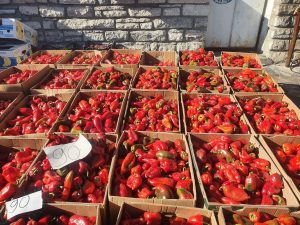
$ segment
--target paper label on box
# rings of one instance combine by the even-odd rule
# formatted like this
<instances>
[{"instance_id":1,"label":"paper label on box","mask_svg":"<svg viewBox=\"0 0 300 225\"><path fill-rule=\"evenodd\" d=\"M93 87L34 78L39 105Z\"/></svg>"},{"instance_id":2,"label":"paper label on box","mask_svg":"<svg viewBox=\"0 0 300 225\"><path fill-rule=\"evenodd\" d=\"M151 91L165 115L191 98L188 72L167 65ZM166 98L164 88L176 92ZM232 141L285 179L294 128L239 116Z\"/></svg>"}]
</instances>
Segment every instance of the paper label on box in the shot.
<instances>
[{"instance_id":1,"label":"paper label on box","mask_svg":"<svg viewBox=\"0 0 300 225\"><path fill-rule=\"evenodd\" d=\"M59 169L73 162L77 161L86 157L90 152L92 148L92 146L88 140L82 135L80 133L78 140L74 142L67 144L53 146L44 148L44 150L53 169Z\"/></svg>"},{"instance_id":2,"label":"paper label on box","mask_svg":"<svg viewBox=\"0 0 300 225\"><path fill-rule=\"evenodd\" d=\"M17 215L28 212L36 210L41 209L43 205L42 192L40 191L38 191L31 194L9 201L5 203L6 205L7 215L7 219L9 219Z\"/></svg>"}]
</instances>

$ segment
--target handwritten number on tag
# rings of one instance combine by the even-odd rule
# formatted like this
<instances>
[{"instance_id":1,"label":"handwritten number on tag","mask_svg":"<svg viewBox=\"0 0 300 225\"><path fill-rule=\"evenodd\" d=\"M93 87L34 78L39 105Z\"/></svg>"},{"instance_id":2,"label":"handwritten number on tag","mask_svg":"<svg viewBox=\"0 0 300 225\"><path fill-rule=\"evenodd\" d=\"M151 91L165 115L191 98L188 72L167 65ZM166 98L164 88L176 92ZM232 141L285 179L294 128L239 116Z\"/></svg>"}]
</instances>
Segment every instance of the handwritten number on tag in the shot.
<instances>
[{"instance_id":1,"label":"handwritten number on tag","mask_svg":"<svg viewBox=\"0 0 300 225\"><path fill-rule=\"evenodd\" d=\"M17 199L11 201L10 205L8 206L10 206L8 211L9 213L13 213L17 208L25 208L28 204L30 201L30 197L31 196L27 195Z\"/></svg>"}]
</instances>

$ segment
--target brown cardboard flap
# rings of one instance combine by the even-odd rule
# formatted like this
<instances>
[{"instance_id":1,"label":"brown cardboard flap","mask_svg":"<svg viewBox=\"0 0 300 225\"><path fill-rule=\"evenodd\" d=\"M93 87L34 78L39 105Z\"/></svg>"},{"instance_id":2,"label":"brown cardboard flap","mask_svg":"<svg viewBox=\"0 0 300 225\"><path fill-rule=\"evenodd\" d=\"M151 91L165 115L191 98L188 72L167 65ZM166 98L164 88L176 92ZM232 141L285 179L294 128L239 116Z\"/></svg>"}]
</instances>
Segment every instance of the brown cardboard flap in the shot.
<instances>
[{"instance_id":1,"label":"brown cardboard flap","mask_svg":"<svg viewBox=\"0 0 300 225\"><path fill-rule=\"evenodd\" d=\"M113 65L116 66L123 68L137 68L140 61L141 60L142 52L141 50L125 49L110 49L107 53L103 58L101 61L101 66L105 66L105 67ZM130 54L139 55L140 58L138 63L136 64L109 64L105 62L107 59L110 60L112 59L113 55L114 52L118 52L122 54Z\"/></svg>"},{"instance_id":2,"label":"brown cardboard flap","mask_svg":"<svg viewBox=\"0 0 300 225\"><path fill-rule=\"evenodd\" d=\"M73 51L69 50L41 50L36 52L31 55L31 58L35 58L37 56L41 55L45 53L52 55L61 55L63 56L61 60L54 64L64 64L62 63L66 62L67 56ZM19 64L27 64L27 59L26 59L24 60ZM42 65L44 65L43 63ZM48 63L47 65L49 65ZM54 65L53 63L52 65Z\"/></svg>"},{"instance_id":3,"label":"brown cardboard flap","mask_svg":"<svg viewBox=\"0 0 300 225\"><path fill-rule=\"evenodd\" d=\"M66 57L63 63L58 63L57 66L64 65L81 66L95 66L100 65L100 63L103 58L107 53L107 51L103 50L104 51L92 50L77 50L73 51L69 54ZM102 57L94 64L72 64L71 61L75 57L79 55L81 52L83 55L84 56L89 56L87 57L92 58L94 56L100 55Z\"/></svg>"},{"instance_id":4,"label":"brown cardboard flap","mask_svg":"<svg viewBox=\"0 0 300 225\"><path fill-rule=\"evenodd\" d=\"M12 102L10 104L3 112L0 116L0 121L2 121L13 109L24 97L24 95L23 93L15 92L0 92L0 100L11 100Z\"/></svg>"},{"instance_id":5,"label":"brown cardboard flap","mask_svg":"<svg viewBox=\"0 0 300 225\"><path fill-rule=\"evenodd\" d=\"M171 63L172 66L177 66L177 55L175 51L144 51L142 55L140 65L151 66L159 66L157 65L161 62L164 62Z\"/></svg>"}]
</instances>

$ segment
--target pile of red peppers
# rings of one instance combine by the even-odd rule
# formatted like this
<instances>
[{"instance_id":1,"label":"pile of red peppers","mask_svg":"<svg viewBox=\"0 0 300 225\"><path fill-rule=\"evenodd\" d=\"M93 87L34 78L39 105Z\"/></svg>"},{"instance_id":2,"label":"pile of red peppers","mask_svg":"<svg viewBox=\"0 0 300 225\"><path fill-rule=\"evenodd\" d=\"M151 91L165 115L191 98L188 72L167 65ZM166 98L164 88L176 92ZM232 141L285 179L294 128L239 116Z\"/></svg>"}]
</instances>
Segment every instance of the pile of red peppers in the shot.
<instances>
[{"instance_id":1,"label":"pile of red peppers","mask_svg":"<svg viewBox=\"0 0 300 225\"><path fill-rule=\"evenodd\" d=\"M60 55L52 55L47 53L43 53L43 54L38 55L34 57L30 56L29 58L24 61L24 64L53 64L59 62L62 58L64 56Z\"/></svg>"},{"instance_id":2,"label":"pile of red peppers","mask_svg":"<svg viewBox=\"0 0 300 225\"><path fill-rule=\"evenodd\" d=\"M38 72L35 70L23 70L25 71L18 72L11 74L7 77L1 80L0 79L0 84L17 84L22 83L27 80L31 77L35 75Z\"/></svg>"},{"instance_id":3,"label":"pile of red peppers","mask_svg":"<svg viewBox=\"0 0 300 225\"><path fill-rule=\"evenodd\" d=\"M170 100L164 99L162 95L158 94L156 96L150 97L144 97L140 95L136 97L132 97L129 106L129 114L126 123L126 129L129 129L141 131L155 131L159 132L170 131L179 131L178 108L178 104L176 100Z\"/></svg>"},{"instance_id":4,"label":"pile of red peppers","mask_svg":"<svg viewBox=\"0 0 300 225\"><path fill-rule=\"evenodd\" d=\"M235 67L252 68L260 68L262 67L255 58L251 57L251 56L233 55L226 53L222 53L221 57L221 61L223 66L231 67Z\"/></svg>"},{"instance_id":5,"label":"pile of red peppers","mask_svg":"<svg viewBox=\"0 0 300 225\"><path fill-rule=\"evenodd\" d=\"M245 112L248 117L251 124L256 131L261 134L280 134L293 135L295 136L300 135L300 121L293 109L290 109L288 103L284 101L275 101L270 98L257 97L255 98L244 98L246 99L239 98L239 102L243 108Z\"/></svg>"},{"instance_id":6,"label":"pile of red peppers","mask_svg":"<svg viewBox=\"0 0 300 225\"><path fill-rule=\"evenodd\" d=\"M70 62L68 64L78 65L83 64L94 65L98 63L102 58L102 56L100 55L95 55L91 56L91 53L84 53L78 52L76 56L70 60Z\"/></svg>"},{"instance_id":7,"label":"pile of red peppers","mask_svg":"<svg viewBox=\"0 0 300 225\"><path fill-rule=\"evenodd\" d=\"M46 156L40 156L38 160L28 173L28 184L26 188L29 193L40 190L42 190L42 195L45 202L65 201L72 202L103 203L103 202L106 189L112 156L115 150L115 143L107 144L105 137L90 140L92 149L88 156L83 159L72 163L60 169L56 170L52 169L49 161ZM49 142L47 146L57 145L70 143L77 140L77 138L73 138L62 134L58 135L53 134L49 136Z\"/></svg>"},{"instance_id":8,"label":"pile of red peppers","mask_svg":"<svg viewBox=\"0 0 300 225\"><path fill-rule=\"evenodd\" d=\"M12 102L12 100L0 100L0 115L4 113L3 112L7 109L5 108L9 108L8 107Z\"/></svg>"},{"instance_id":9,"label":"pile of red peppers","mask_svg":"<svg viewBox=\"0 0 300 225\"><path fill-rule=\"evenodd\" d=\"M206 94L202 94L194 98L192 96L186 95L186 100L184 101L186 117L187 132L210 133L227 133L225 134L241 133L245 134L248 133L248 127L246 123L240 119L243 113L236 103L232 102L229 96L223 95Z\"/></svg>"},{"instance_id":10,"label":"pile of red peppers","mask_svg":"<svg viewBox=\"0 0 300 225\"><path fill-rule=\"evenodd\" d=\"M26 105L18 109L18 114L15 118L8 121L7 126L4 130L0 132L0 136L12 136L29 134L38 133L47 133L52 127L56 121L59 115L65 107L66 102L60 100L53 96L48 97L44 96L43 97L37 96L33 96Z\"/></svg>"},{"instance_id":11,"label":"pile of red peppers","mask_svg":"<svg viewBox=\"0 0 300 225\"><path fill-rule=\"evenodd\" d=\"M129 87L131 81L131 77L130 74L116 70L114 67L108 67L104 71L96 69L90 76L87 80L84 85L84 88L91 89L100 89L98 90L104 89L123 90L127 90Z\"/></svg>"},{"instance_id":12,"label":"pile of red peppers","mask_svg":"<svg viewBox=\"0 0 300 225\"><path fill-rule=\"evenodd\" d=\"M74 109L73 109L71 114L67 115L67 120L62 122L61 123L58 128L59 132L84 133L96 133L111 132L115 132L115 131L120 113L121 107L124 97L124 93L116 92L102 92L104 93L99 93L92 97L85 99L80 100Z\"/></svg>"},{"instance_id":13,"label":"pile of red peppers","mask_svg":"<svg viewBox=\"0 0 300 225\"><path fill-rule=\"evenodd\" d=\"M211 51L206 52L204 48L199 48L198 51L181 51L180 64L186 66L218 66L218 64L216 60L214 58L214 53Z\"/></svg>"},{"instance_id":14,"label":"pile of red peppers","mask_svg":"<svg viewBox=\"0 0 300 225\"><path fill-rule=\"evenodd\" d=\"M111 60L107 59L103 62L109 64L138 64L140 59L140 55L138 54L128 54L124 53L114 52Z\"/></svg>"},{"instance_id":15,"label":"pile of red peppers","mask_svg":"<svg viewBox=\"0 0 300 225\"><path fill-rule=\"evenodd\" d=\"M278 92L277 86L269 75L262 72L260 73L254 71L250 69L243 69L236 73L230 71L226 71L225 73L234 91L241 92Z\"/></svg>"},{"instance_id":16,"label":"pile of red peppers","mask_svg":"<svg viewBox=\"0 0 300 225\"><path fill-rule=\"evenodd\" d=\"M228 136L221 135L208 142L202 142L196 139L193 139L193 146L195 153L198 168L201 174L201 179L204 186L210 202L214 202L226 204L242 204L265 205L286 205L286 199L283 197L282 192L284 185L282 177L277 173L270 173L271 165L269 160L259 157L259 150L253 144L242 139L233 140Z\"/></svg>"},{"instance_id":17,"label":"pile of red peppers","mask_svg":"<svg viewBox=\"0 0 300 225\"><path fill-rule=\"evenodd\" d=\"M156 66L175 66L173 62L171 61L159 61L159 62L152 65Z\"/></svg>"},{"instance_id":18,"label":"pile of red peppers","mask_svg":"<svg viewBox=\"0 0 300 225\"><path fill-rule=\"evenodd\" d=\"M177 89L177 85L178 73L176 70L164 68L165 67L154 67L156 68L152 68L146 69L146 71L140 74L138 74L138 80L136 86L135 84L135 88L140 89L171 89L175 90Z\"/></svg>"},{"instance_id":19,"label":"pile of red peppers","mask_svg":"<svg viewBox=\"0 0 300 225\"><path fill-rule=\"evenodd\" d=\"M115 168L115 173L113 179L113 186L112 195L124 197L129 197L147 199L147 198L170 199L193 199L193 184L190 171L188 154L184 146L183 140L165 141L148 137L139 137L138 134L131 130L127 131L127 138L123 143L124 148L120 149L117 164Z\"/></svg>"}]
</instances>

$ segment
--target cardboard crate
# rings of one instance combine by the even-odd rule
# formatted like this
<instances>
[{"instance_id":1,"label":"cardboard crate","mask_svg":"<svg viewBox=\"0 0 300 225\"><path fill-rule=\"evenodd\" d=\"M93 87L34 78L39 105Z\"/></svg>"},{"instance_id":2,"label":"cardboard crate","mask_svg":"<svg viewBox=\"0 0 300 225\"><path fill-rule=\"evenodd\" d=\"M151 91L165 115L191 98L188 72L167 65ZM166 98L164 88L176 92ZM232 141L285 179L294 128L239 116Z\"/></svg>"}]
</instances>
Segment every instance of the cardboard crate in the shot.
<instances>
[{"instance_id":1,"label":"cardboard crate","mask_svg":"<svg viewBox=\"0 0 300 225\"><path fill-rule=\"evenodd\" d=\"M298 136L292 136L278 135L274 136L260 135L259 140L261 144L265 149L275 164L278 168L285 179L286 179L295 195L298 199L300 203L300 190L299 188L293 180L286 170L284 165L283 165L278 161L277 157L274 152L275 148L280 146L285 143L300 144L300 137Z\"/></svg>"},{"instance_id":2,"label":"cardboard crate","mask_svg":"<svg viewBox=\"0 0 300 225\"><path fill-rule=\"evenodd\" d=\"M110 49L104 57L101 62L101 66L107 67L108 66L112 66L124 68L137 68L141 59L142 53L142 51L141 50L125 49ZM138 63L136 64L118 64L108 63L107 60L110 61L112 60L113 54L114 52L118 52L122 54L130 54L139 55L140 58Z\"/></svg>"},{"instance_id":3,"label":"cardboard crate","mask_svg":"<svg viewBox=\"0 0 300 225\"><path fill-rule=\"evenodd\" d=\"M63 63L63 65L81 66L96 66L100 65L100 63L103 58L107 53L107 51L103 50L104 51L92 50L77 50L73 51L69 54L67 56ZM97 56L95 55L99 55L102 57L94 64L72 64L71 61L75 57L79 55L81 53L90 57ZM58 63L57 65L58 67L62 64Z\"/></svg>"},{"instance_id":4,"label":"cardboard crate","mask_svg":"<svg viewBox=\"0 0 300 225\"><path fill-rule=\"evenodd\" d=\"M27 70L36 70L37 72L36 74L29 78L25 81L21 83L15 84L0 84L0 91L7 92L25 92L29 91L30 88L36 84L51 70L49 66L43 65L18 65L14 67L10 67L10 68L0 72L0 81L10 76L11 74Z\"/></svg>"},{"instance_id":5,"label":"cardboard crate","mask_svg":"<svg viewBox=\"0 0 300 225\"><path fill-rule=\"evenodd\" d=\"M204 69L200 67L196 68L192 68L194 69L188 68L181 68L179 74L179 85L181 92L187 92L187 91L186 86L186 82L190 72L193 71L198 71L203 70L206 72L210 72L219 75L222 79L224 87L224 92L221 94L229 94L231 89L230 88L227 81L222 72L220 69ZM188 92L189 93L214 93L218 94L219 92L216 90L209 90L205 88L202 88L198 91L200 92L193 90L195 91Z\"/></svg>"},{"instance_id":6,"label":"cardboard crate","mask_svg":"<svg viewBox=\"0 0 300 225\"><path fill-rule=\"evenodd\" d=\"M216 66L203 66L195 65L197 66L185 65L181 64L181 59L182 53L183 51L179 51L179 66L180 68L185 70L186 69L196 69L200 68L205 69L219 69L219 68L219 63L216 57L215 56L214 54L214 59L217 63L218 65ZM193 50L189 50L189 52L199 52L194 50ZM187 50L183 50L185 51Z\"/></svg>"},{"instance_id":7,"label":"cardboard crate","mask_svg":"<svg viewBox=\"0 0 300 225\"><path fill-rule=\"evenodd\" d=\"M99 89L89 89L86 85L87 81L96 70L106 71L106 67L94 66L96 67L91 68L91 70L89 74L85 78L81 85L80 90L84 91L97 90ZM136 69L132 68L122 68L113 66L114 70L124 73L128 73L131 77L131 80L128 89L124 89L127 90L131 88L132 81L135 75L136 71ZM100 89L103 90L110 90L110 89ZM115 90L116 89L112 89L111 90Z\"/></svg>"},{"instance_id":8,"label":"cardboard crate","mask_svg":"<svg viewBox=\"0 0 300 225\"><path fill-rule=\"evenodd\" d=\"M201 214L204 218L205 224L217 225L217 222L215 216L213 212L208 210L197 208L184 207L172 205L150 204L127 203L126 203L123 203L121 207L120 211L117 217L117 220L116 225L120 225L121 224L121 220L124 214L126 215L127 214L131 215L136 218L142 215L146 211L163 213L162 214L168 217L175 216L176 216L187 219L191 216L198 214Z\"/></svg>"},{"instance_id":9,"label":"cardboard crate","mask_svg":"<svg viewBox=\"0 0 300 225\"><path fill-rule=\"evenodd\" d=\"M243 216L248 216L249 212L251 212L255 211L267 213L271 215L276 217L281 215L284 214L289 214L299 220L300 220L300 211L294 212L291 209L287 208L271 208L251 207L236 207L238 208L232 207L221 207L219 211L218 212L218 219L219 225L224 225L229 224L225 222L228 221L228 217L234 215L232 214L237 214Z\"/></svg>"},{"instance_id":10,"label":"cardboard crate","mask_svg":"<svg viewBox=\"0 0 300 225\"><path fill-rule=\"evenodd\" d=\"M72 101L69 106L67 111L60 116L59 120L62 121L66 121L68 120L67 117L73 110L76 107L80 100L85 99L89 99L87 98L93 97L99 94L100 93L112 93L110 92L119 93L123 93L124 95L123 101L121 105L120 113L118 118L117 125L115 131L116 132L109 132L106 134L119 134L119 132L121 128L123 120L123 117L126 105L127 97L128 94L127 91L113 90L105 90L97 91L93 90L95 91L81 91L77 93ZM59 122L54 125L53 131L56 132L58 131L58 127L60 123L61 122Z\"/></svg>"},{"instance_id":11,"label":"cardboard crate","mask_svg":"<svg viewBox=\"0 0 300 225\"><path fill-rule=\"evenodd\" d=\"M46 94L50 92L57 94L62 93L66 93L71 92L78 91L83 82L88 75L90 74L91 68L85 67L81 67L65 66L65 67L57 69L51 68L53 69L49 70L47 74L43 76L43 78L35 85L30 89L30 92L33 94ZM85 71L85 72L82 78L77 85L77 87L73 89L41 89L40 86L44 83L49 81L53 79L53 74L58 71L60 70L64 70L64 69L72 71L76 70L80 70Z\"/></svg>"},{"instance_id":12,"label":"cardboard crate","mask_svg":"<svg viewBox=\"0 0 300 225\"><path fill-rule=\"evenodd\" d=\"M196 172L196 176L199 182L200 188L204 199L204 203L205 207L212 210L216 210L222 206L226 206L226 204L214 202L209 202L204 186L201 179L201 173L197 165L197 162L195 154L195 150L193 146L193 141L198 141L203 143L207 142L213 138L218 138L225 134L214 134L213 136L210 134L203 134L189 133L188 136L188 140L190 144L192 157ZM226 135L234 141L237 140L246 140L248 144L250 141L255 147L259 148L258 156L269 161L271 165L270 174L277 173L281 174L280 170L276 166L275 164L265 150L260 144L254 135L246 134L235 134L233 135ZM299 207L299 203L293 193L286 180L283 179L284 184L284 188L282 190L283 196L287 201L287 205L257 205L241 204L236 205L234 204L230 206L234 207L243 207L250 206L262 208L270 207L273 208L277 208L288 207L295 208Z\"/></svg>"},{"instance_id":13,"label":"cardboard crate","mask_svg":"<svg viewBox=\"0 0 300 225\"><path fill-rule=\"evenodd\" d=\"M252 93L259 94L263 94L267 93L274 94L280 94L284 93L284 91L279 85L266 71L260 70L256 70L255 73L260 74L265 74L271 78L272 82L276 85L278 92L252 92ZM230 69L226 69L222 70L224 71L225 80L226 79L228 84L232 86L232 85L229 80L226 74L227 74L227 72L233 73L235 74L245 69L230 67ZM232 87L233 92L236 93L249 93L251 92L245 92L235 91Z\"/></svg>"},{"instance_id":14,"label":"cardboard crate","mask_svg":"<svg viewBox=\"0 0 300 225\"><path fill-rule=\"evenodd\" d=\"M190 131L189 131L186 123L187 119L186 112L185 102L187 98L191 98L194 99L204 94L207 95L215 95L219 96L230 97L231 101L234 103L236 103L239 108L241 108L239 104L238 104L236 100L232 95L228 94L221 94L203 93L189 93L183 92L185 93L181 93L181 100L182 108L183 120L185 131L185 133L192 132ZM248 133L253 133L252 128L250 125L248 120L244 113L243 114L240 118L244 123L248 125L249 130Z\"/></svg>"},{"instance_id":15,"label":"cardboard crate","mask_svg":"<svg viewBox=\"0 0 300 225\"><path fill-rule=\"evenodd\" d=\"M30 99L34 96L39 96L43 98L54 96L61 100L65 101L67 103L66 104L60 115L63 115L64 113L68 108L72 99L74 96L74 92L69 92L71 93L67 93L55 94L51 93L40 95L29 95L22 99L14 108L4 119L4 120L0 122L0 129L1 131L6 128L8 127L8 122L13 119L18 115L19 109L29 103ZM35 134L30 134L15 136L0 136L0 139L14 137L21 137L25 138L32 137L38 137L43 138L47 134L43 133L33 133ZM48 133L52 133L55 126L55 123L51 129L50 129ZM57 119L58 121L59 117L59 115Z\"/></svg>"},{"instance_id":16,"label":"cardboard crate","mask_svg":"<svg viewBox=\"0 0 300 225\"><path fill-rule=\"evenodd\" d=\"M169 65L173 67L178 65L177 60L177 55L175 51L146 51L142 53L142 55L140 65L145 66L159 66L157 65L161 62L168 63L172 63Z\"/></svg>"},{"instance_id":17,"label":"cardboard crate","mask_svg":"<svg viewBox=\"0 0 300 225\"><path fill-rule=\"evenodd\" d=\"M230 55L237 56L235 55L245 56L243 57L248 56L249 56L257 60L258 64L261 65L261 68L249 68L249 69L257 71L261 71L263 68L262 64L260 59L256 53L239 52L232 52L226 51L222 51L221 54L226 53ZM223 66L222 60L220 56L220 64L222 68L222 69L227 70L225 69L230 69L234 68L239 69L246 69L242 67L237 67Z\"/></svg>"},{"instance_id":18,"label":"cardboard crate","mask_svg":"<svg viewBox=\"0 0 300 225\"><path fill-rule=\"evenodd\" d=\"M267 93L265 94L251 93L247 93L243 92L245 93L235 93L234 96L237 100L239 103L239 100L244 100L251 99L259 97L263 97L261 98L266 99L268 98L273 100L276 102L280 102L284 101L288 103L288 109L293 109L295 112L298 118L300 119L300 111L298 107L284 94L271 94ZM246 115L245 111L241 105L242 104L239 104L243 110L248 120L250 125L251 125L251 129L252 133L257 135L259 134L255 126L253 126L251 122L250 123L251 119L248 115Z\"/></svg>"},{"instance_id":19,"label":"cardboard crate","mask_svg":"<svg viewBox=\"0 0 300 225\"><path fill-rule=\"evenodd\" d=\"M63 64L66 62L68 56L71 52L71 50L41 50L36 52L31 55L31 58L34 58L41 55L46 53L52 55L52 56L55 55L62 55L62 59L57 62L53 64L51 64L49 65ZM27 59L21 62L21 64L30 64L32 63L27 63ZM32 64L34 64L33 62ZM41 65L43 65L42 63ZM46 64L48 65L50 64Z\"/></svg>"},{"instance_id":20,"label":"cardboard crate","mask_svg":"<svg viewBox=\"0 0 300 225\"><path fill-rule=\"evenodd\" d=\"M155 132L137 132L138 137L142 138L143 137L158 138L163 141L168 141L166 140L174 141L177 139L183 140L186 152L187 152L189 157L188 162L190 170L191 177L193 184L193 193L194 199L159 199L155 198L143 199L131 197L114 196L112 190L114 187L113 180L116 167L118 160L120 156L126 154L128 151L123 147L123 143L126 139L126 131L124 131L121 136L118 142L117 149L117 153L115 158L112 164L112 170L110 174L109 182L108 193L110 204L113 202L112 207L114 204L120 206L124 202L129 202L142 203L146 204L153 203L167 205L186 206L190 207L194 207L196 203L197 197L193 167L192 166L192 160L190 151L188 143L184 135L183 134L167 133L162 134Z\"/></svg>"},{"instance_id":21,"label":"cardboard crate","mask_svg":"<svg viewBox=\"0 0 300 225\"><path fill-rule=\"evenodd\" d=\"M169 100L176 100L178 105L178 115L179 127L178 131L169 131L169 133L180 133L182 130L182 126L180 122L181 120L180 113L180 109L179 94L177 91L159 90L152 91L146 90L132 90L129 92L127 104L126 106L124 119L123 126L122 130L125 130L128 117L130 113L129 111L132 98L135 97L139 96L148 97L154 96L158 94L162 95L164 99Z\"/></svg>"},{"instance_id":22,"label":"cardboard crate","mask_svg":"<svg viewBox=\"0 0 300 225\"><path fill-rule=\"evenodd\" d=\"M32 54L32 50L30 44L23 44L9 43L1 44L0 42L0 68L3 67L3 68L8 67L14 66L26 59ZM1 33L1 29L0 31Z\"/></svg>"},{"instance_id":23,"label":"cardboard crate","mask_svg":"<svg viewBox=\"0 0 300 225\"><path fill-rule=\"evenodd\" d=\"M161 90L170 91L174 91L178 90L179 76L179 68L177 67L173 67L165 66L161 67L164 68L168 70L174 70L176 71L178 75L176 80L177 84L176 85L176 89L142 89L136 88L136 86L139 80L141 74L145 73L147 71L145 70L154 69L160 66L140 66L138 69L136 74L133 79L132 84L132 88L136 90L145 90L150 91Z\"/></svg>"},{"instance_id":24,"label":"cardboard crate","mask_svg":"<svg viewBox=\"0 0 300 225\"><path fill-rule=\"evenodd\" d=\"M15 92L0 92L0 100L11 100L12 102L10 104L3 112L0 116L0 121L2 121L5 117L8 113L9 114L18 103L19 102L24 98L24 94L23 93Z\"/></svg>"}]
</instances>

